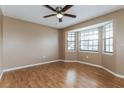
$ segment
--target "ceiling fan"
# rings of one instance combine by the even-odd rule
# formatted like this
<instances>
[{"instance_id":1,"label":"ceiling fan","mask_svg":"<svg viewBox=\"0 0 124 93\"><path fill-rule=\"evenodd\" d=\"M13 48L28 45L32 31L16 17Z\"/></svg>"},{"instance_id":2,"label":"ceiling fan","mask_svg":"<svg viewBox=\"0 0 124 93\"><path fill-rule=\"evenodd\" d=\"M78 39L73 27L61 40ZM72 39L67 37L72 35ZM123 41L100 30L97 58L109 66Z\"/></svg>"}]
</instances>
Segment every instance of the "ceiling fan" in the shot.
<instances>
[{"instance_id":1,"label":"ceiling fan","mask_svg":"<svg viewBox=\"0 0 124 93\"><path fill-rule=\"evenodd\" d=\"M76 15L75 15L64 13L74 5L67 5L63 7L65 8L60 7L56 7L56 9L55 9L48 5L44 5L45 7L53 11L54 12L56 13L44 16L42 17L46 18L50 17L55 16L59 19L59 22L63 22L62 21L63 16L74 18L76 18Z\"/></svg>"}]
</instances>

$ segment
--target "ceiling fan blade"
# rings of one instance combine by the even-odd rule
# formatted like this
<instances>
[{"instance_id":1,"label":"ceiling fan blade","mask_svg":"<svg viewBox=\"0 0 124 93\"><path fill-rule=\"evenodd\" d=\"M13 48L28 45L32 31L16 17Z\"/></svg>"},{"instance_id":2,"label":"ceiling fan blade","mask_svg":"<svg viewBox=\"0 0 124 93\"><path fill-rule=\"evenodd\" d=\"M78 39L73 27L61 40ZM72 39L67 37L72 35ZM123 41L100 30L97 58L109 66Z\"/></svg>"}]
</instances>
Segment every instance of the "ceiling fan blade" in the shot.
<instances>
[{"instance_id":1,"label":"ceiling fan blade","mask_svg":"<svg viewBox=\"0 0 124 93\"><path fill-rule=\"evenodd\" d=\"M59 18L59 22L62 22L62 20L63 19Z\"/></svg>"},{"instance_id":2,"label":"ceiling fan blade","mask_svg":"<svg viewBox=\"0 0 124 93\"><path fill-rule=\"evenodd\" d=\"M55 9L48 5L44 5L45 7L55 12L57 12Z\"/></svg>"},{"instance_id":3,"label":"ceiling fan blade","mask_svg":"<svg viewBox=\"0 0 124 93\"><path fill-rule=\"evenodd\" d=\"M44 16L42 17L46 18L53 16L56 16L56 14L53 14Z\"/></svg>"},{"instance_id":4,"label":"ceiling fan blade","mask_svg":"<svg viewBox=\"0 0 124 93\"><path fill-rule=\"evenodd\" d=\"M67 5L60 11L65 12L66 11L74 5Z\"/></svg>"},{"instance_id":5,"label":"ceiling fan blade","mask_svg":"<svg viewBox=\"0 0 124 93\"><path fill-rule=\"evenodd\" d=\"M64 16L75 18L76 18L76 15L68 14L64 14Z\"/></svg>"}]
</instances>

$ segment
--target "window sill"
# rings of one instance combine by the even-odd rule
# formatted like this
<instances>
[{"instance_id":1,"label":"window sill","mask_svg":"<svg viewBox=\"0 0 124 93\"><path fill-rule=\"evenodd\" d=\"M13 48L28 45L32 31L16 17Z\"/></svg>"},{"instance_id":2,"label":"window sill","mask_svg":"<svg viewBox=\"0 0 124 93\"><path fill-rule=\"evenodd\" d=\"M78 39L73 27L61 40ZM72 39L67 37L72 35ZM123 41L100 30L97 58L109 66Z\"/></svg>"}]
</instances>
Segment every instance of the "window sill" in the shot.
<instances>
[{"instance_id":1,"label":"window sill","mask_svg":"<svg viewBox=\"0 0 124 93\"><path fill-rule=\"evenodd\" d=\"M68 49L66 52L77 52L74 50L75 51L71 50L69 51Z\"/></svg>"},{"instance_id":2,"label":"window sill","mask_svg":"<svg viewBox=\"0 0 124 93\"><path fill-rule=\"evenodd\" d=\"M103 52L102 54L113 56L115 54L111 53Z\"/></svg>"},{"instance_id":3,"label":"window sill","mask_svg":"<svg viewBox=\"0 0 124 93\"><path fill-rule=\"evenodd\" d=\"M90 53L100 53L97 51L80 51L78 52Z\"/></svg>"}]
</instances>

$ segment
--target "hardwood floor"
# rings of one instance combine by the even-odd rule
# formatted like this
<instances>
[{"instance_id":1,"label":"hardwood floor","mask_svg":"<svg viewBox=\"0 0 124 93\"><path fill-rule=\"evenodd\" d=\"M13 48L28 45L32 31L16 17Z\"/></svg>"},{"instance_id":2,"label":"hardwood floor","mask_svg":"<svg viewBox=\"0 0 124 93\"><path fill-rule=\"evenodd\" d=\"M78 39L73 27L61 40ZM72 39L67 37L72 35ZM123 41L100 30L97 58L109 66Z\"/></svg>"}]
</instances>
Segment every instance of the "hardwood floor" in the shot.
<instances>
[{"instance_id":1,"label":"hardwood floor","mask_svg":"<svg viewBox=\"0 0 124 93\"><path fill-rule=\"evenodd\" d=\"M74 88L72 87L78 88L82 88L89 87L87 88L96 87L104 87L108 88L113 87L124 87L124 79L118 78L107 72L102 69L86 65L74 62L72 63L57 62L55 63L51 63L42 65L29 68L13 71L4 73L2 80L0 82L0 87L8 87L13 88L17 87L22 88L28 87L27 88L43 87L46 88L67 88L65 87Z\"/></svg>"}]
</instances>

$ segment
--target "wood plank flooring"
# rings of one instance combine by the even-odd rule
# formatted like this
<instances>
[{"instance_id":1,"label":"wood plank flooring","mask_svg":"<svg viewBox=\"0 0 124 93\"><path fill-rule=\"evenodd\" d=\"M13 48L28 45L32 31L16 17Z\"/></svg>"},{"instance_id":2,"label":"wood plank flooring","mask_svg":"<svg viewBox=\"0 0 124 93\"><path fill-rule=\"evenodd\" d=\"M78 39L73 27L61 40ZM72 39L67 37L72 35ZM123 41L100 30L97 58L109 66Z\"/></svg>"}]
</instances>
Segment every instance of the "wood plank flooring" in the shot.
<instances>
[{"instance_id":1,"label":"wood plank flooring","mask_svg":"<svg viewBox=\"0 0 124 93\"><path fill-rule=\"evenodd\" d=\"M109 73L102 69L86 65L74 62L70 63L72 62L67 63L61 62L54 62L56 63L51 63L42 65L29 68L13 71L4 73L2 80L0 82L0 87L21 88L86 88L84 87L93 88L99 87L106 88L104 87L109 88L116 87L116 88L120 87L124 87L124 79L118 78Z\"/></svg>"}]
</instances>

